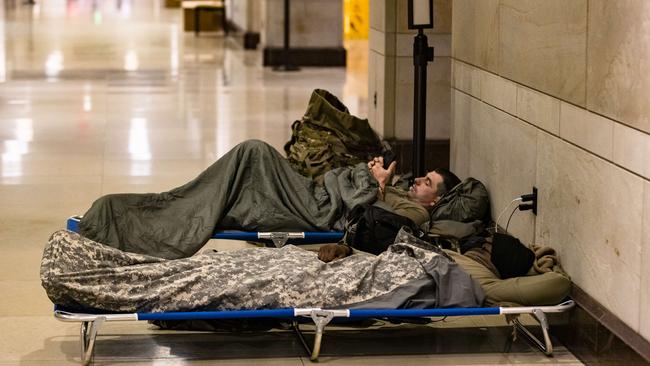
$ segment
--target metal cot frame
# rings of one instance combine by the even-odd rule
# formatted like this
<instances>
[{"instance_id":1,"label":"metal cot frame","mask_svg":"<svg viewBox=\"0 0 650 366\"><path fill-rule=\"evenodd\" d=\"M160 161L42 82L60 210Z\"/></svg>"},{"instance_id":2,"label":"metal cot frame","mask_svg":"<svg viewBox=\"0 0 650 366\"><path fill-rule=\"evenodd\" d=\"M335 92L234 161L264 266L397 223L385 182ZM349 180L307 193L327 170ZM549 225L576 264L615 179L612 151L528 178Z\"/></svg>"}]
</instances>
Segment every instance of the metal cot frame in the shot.
<instances>
[{"instance_id":1,"label":"metal cot frame","mask_svg":"<svg viewBox=\"0 0 650 366\"><path fill-rule=\"evenodd\" d=\"M328 232L256 232L234 231L217 231L212 234L212 239L218 239L237 240L257 242L271 242L277 247L281 247L288 243L297 244L310 244L333 243L340 241L343 237L343 232L332 231ZM66 228L71 231L78 232L78 226L82 216L73 216L68 218Z\"/></svg>"},{"instance_id":2,"label":"metal cot frame","mask_svg":"<svg viewBox=\"0 0 650 366\"><path fill-rule=\"evenodd\" d=\"M272 318L292 320L293 328L312 361L317 361L320 353L322 338L326 326L335 318L363 319L368 318L419 318L490 315L508 315L531 314L539 324L543 335L542 341L533 334L516 318L512 321L514 334L520 334L548 356L553 356L553 347L549 333L549 325L546 314L566 312L575 306L573 299L553 306L457 308L413 309L337 309L303 308L249 310L170 312L138 313L101 313L94 311L85 311L71 310L55 304L54 313L55 318L64 322L80 322L81 361L83 365L88 365L92 361L97 333L104 322L127 321L239 319ZM338 232L281 233L221 232L217 232L212 238L256 241L269 240L279 247L292 240L297 240L303 243L313 243L338 241L343 235ZM309 346L300 328L299 319L310 318L315 326L315 334L313 346ZM67 230L78 231L79 216L68 218Z\"/></svg>"}]
</instances>

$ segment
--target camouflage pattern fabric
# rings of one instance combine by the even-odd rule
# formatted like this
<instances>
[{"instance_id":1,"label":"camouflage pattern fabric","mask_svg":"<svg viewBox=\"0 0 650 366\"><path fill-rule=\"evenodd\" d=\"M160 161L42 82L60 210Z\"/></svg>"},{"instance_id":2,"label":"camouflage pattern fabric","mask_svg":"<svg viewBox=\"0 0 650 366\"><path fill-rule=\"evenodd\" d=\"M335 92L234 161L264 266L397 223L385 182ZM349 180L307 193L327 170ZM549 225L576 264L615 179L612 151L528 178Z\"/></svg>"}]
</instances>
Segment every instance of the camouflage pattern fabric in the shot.
<instances>
[{"instance_id":1,"label":"camouflage pattern fabric","mask_svg":"<svg viewBox=\"0 0 650 366\"><path fill-rule=\"evenodd\" d=\"M255 248L198 255L188 258L169 260L125 252L94 242L70 231L58 231L52 235L45 248L41 266L42 284L52 302L61 305L121 312L143 312L245 309L269 309L293 307L372 307L387 308L437 306L443 307L478 306L483 302L483 293L464 271L439 250L425 249L414 237L400 233L397 244L378 256L356 254L330 263L324 263L317 259L317 254L291 245L280 248ZM410 302L417 298L425 301Z\"/></svg>"},{"instance_id":2,"label":"camouflage pattern fabric","mask_svg":"<svg viewBox=\"0 0 650 366\"><path fill-rule=\"evenodd\" d=\"M292 136L290 141L286 143L284 148L289 162L300 174L321 182L323 174L333 169L369 161L372 157L382 155L385 148L377 135L370 126L367 119L361 119L350 114L348 108L335 96L325 90L317 89L312 93L307 110L301 120L295 121L292 126Z\"/></svg>"}]
</instances>

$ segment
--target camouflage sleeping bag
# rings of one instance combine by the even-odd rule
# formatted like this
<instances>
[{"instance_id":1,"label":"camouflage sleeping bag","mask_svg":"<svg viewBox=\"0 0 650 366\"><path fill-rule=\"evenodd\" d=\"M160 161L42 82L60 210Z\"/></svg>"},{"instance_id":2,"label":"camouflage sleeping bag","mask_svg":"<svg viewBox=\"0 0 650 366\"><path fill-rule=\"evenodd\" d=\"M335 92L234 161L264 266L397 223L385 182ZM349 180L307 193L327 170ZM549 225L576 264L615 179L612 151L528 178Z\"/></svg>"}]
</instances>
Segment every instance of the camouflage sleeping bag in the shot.
<instances>
[{"instance_id":1,"label":"camouflage sleeping bag","mask_svg":"<svg viewBox=\"0 0 650 366\"><path fill-rule=\"evenodd\" d=\"M188 258L171 260L125 252L94 242L70 231L59 231L53 234L46 246L41 265L41 279L48 296L54 303L67 306L123 312L140 312L282 308L293 307L335 307L376 308L428 307L466 307L481 306L484 296L482 290L458 265L436 248L425 249L423 242L403 232L397 236L396 243L379 256L357 254L327 264L317 259L317 254L291 245L280 248L255 248L198 255Z\"/></svg>"}]
</instances>

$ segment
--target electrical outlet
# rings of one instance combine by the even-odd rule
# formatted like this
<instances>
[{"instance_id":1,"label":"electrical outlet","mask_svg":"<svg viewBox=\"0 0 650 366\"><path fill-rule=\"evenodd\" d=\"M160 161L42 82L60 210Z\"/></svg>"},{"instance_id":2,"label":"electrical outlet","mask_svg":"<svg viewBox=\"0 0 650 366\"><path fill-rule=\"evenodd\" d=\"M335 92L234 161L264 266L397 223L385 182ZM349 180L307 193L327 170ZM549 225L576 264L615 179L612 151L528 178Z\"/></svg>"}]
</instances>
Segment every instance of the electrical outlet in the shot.
<instances>
[{"instance_id":1,"label":"electrical outlet","mask_svg":"<svg viewBox=\"0 0 650 366\"><path fill-rule=\"evenodd\" d=\"M522 202L519 206L519 210L521 211L532 210L534 215L537 215L537 204L538 192L537 188L533 186L533 190L531 194L526 194L521 196L522 200Z\"/></svg>"}]
</instances>

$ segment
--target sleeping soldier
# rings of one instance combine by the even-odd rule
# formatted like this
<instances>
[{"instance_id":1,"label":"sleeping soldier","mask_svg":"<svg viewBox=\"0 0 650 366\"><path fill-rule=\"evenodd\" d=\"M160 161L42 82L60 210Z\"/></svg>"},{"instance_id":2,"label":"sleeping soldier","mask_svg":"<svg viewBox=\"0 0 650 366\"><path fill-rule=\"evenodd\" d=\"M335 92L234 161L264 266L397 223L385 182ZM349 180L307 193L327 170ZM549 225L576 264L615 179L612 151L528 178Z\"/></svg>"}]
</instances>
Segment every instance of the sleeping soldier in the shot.
<instances>
[{"instance_id":1,"label":"sleeping soldier","mask_svg":"<svg viewBox=\"0 0 650 366\"><path fill-rule=\"evenodd\" d=\"M446 170L438 170L418 179L407 193L386 185L395 168L394 164L385 169L381 158L352 166L333 169L325 174L322 185L300 174L270 145L258 140L249 140L238 145L214 163L193 180L181 186L162 193L128 194L109 194L98 199L84 215L79 226L80 234L100 243L129 252L152 255L169 259L188 257L196 253L210 238L215 230L277 231L321 231L342 229L345 213L357 205L374 203L378 197L398 214L407 216L418 225L430 219L426 208L441 198L459 179Z\"/></svg>"},{"instance_id":2,"label":"sleeping soldier","mask_svg":"<svg viewBox=\"0 0 650 366\"><path fill-rule=\"evenodd\" d=\"M396 168L396 162L391 163L388 168L384 167L384 157L376 157L368 163L368 168L378 185L377 201L384 202L394 213L408 218L419 227L430 220L429 210L448 192L460 182L459 178L447 169L439 168L429 172L423 177L416 178L408 191L402 190L389 184ZM351 254L352 248L346 245L338 244L329 244L321 247L319 251L319 259L326 262L345 257Z\"/></svg>"},{"instance_id":3,"label":"sleeping soldier","mask_svg":"<svg viewBox=\"0 0 650 366\"><path fill-rule=\"evenodd\" d=\"M454 221L461 225L472 226L472 221L490 212L484 204L473 205L466 200L475 190L473 201L487 201L487 192L480 182L470 178L457 185L458 179L450 172L441 169L430 172L424 177L418 178L408 191L402 191L388 184L396 165L385 168L381 157L350 167L334 169L325 174L322 185L296 172L276 150L264 142L252 140L238 145L189 183L166 192L151 194L113 194L102 197L95 202L80 222L80 233L93 240L125 251L172 259L189 257L199 250L211 236L215 229L240 229L254 231L292 230L305 231L338 229L346 211L358 204L374 203L387 206L396 213L408 217L418 225L429 220L435 224ZM549 304L559 302L568 292L570 280L557 266L540 276L528 276L503 279L485 259L482 263L467 255L446 251L486 290L489 303ZM323 246L318 259L329 261L349 255L347 246L334 244Z\"/></svg>"}]
</instances>

